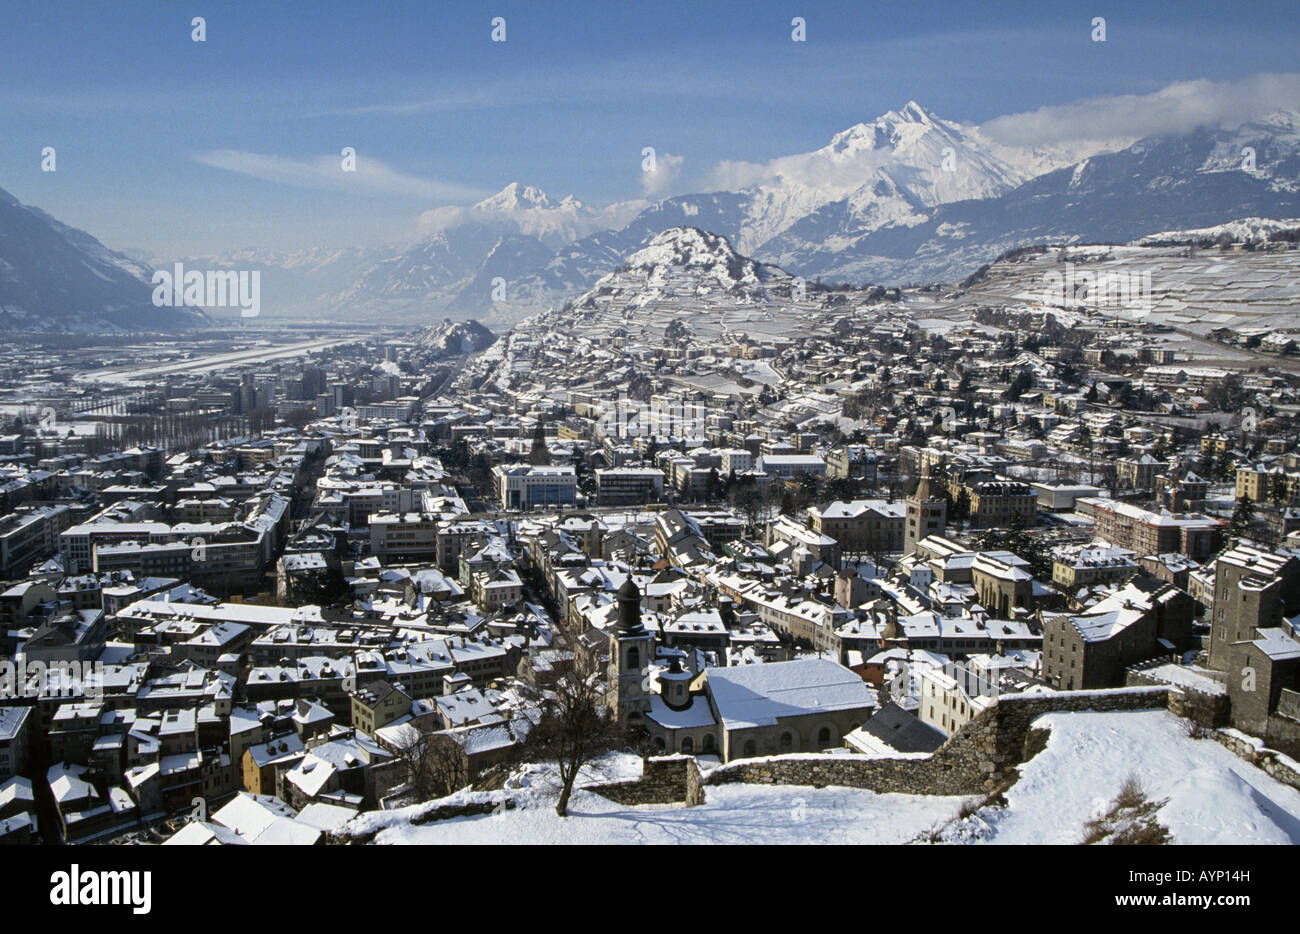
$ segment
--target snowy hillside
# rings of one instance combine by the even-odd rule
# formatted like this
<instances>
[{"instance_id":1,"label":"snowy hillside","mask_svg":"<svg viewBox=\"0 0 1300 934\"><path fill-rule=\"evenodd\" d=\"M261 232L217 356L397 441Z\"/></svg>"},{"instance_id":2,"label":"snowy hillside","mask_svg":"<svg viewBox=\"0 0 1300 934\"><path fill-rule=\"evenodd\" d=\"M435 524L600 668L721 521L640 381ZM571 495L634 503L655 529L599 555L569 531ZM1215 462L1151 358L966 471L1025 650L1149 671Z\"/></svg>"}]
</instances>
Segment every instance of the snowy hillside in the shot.
<instances>
[{"instance_id":1,"label":"snowy hillside","mask_svg":"<svg viewBox=\"0 0 1300 934\"><path fill-rule=\"evenodd\" d=\"M634 252L618 270L603 277L586 293L573 303L579 308L593 307L597 304L641 306L672 297L688 299L725 294L741 298L767 298L770 286L782 285L788 290L794 278L782 270L740 255L724 237L692 227L674 227L656 236L643 248Z\"/></svg>"},{"instance_id":2,"label":"snowy hillside","mask_svg":"<svg viewBox=\"0 0 1300 934\"><path fill-rule=\"evenodd\" d=\"M1203 228L1165 231L1137 239L1131 243L1137 246L1163 246L1186 245L1221 242L1262 244L1274 240L1286 239L1291 240L1300 239L1300 218L1278 219L1251 217Z\"/></svg>"},{"instance_id":3,"label":"snowy hillside","mask_svg":"<svg viewBox=\"0 0 1300 934\"><path fill-rule=\"evenodd\" d=\"M445 319L437 324L417 332L412 339L417 349L433 358L479 352L492 345L496 338L491 332L476 321L455 321Z\"/></svg>"},{"instance_id":4,"label":"snowy hillside","mask_svg":"<svg viewBox=\"0 0 1300 934\"><path fill-rule=\"evenodd\" d=\"M1037 721L1052 730L1046 749L1021 767L1021 778L1006 794L1006 806L983 808L958 821L963 798L882 794L853 789L730 784L706 787L706 804L689 809L679 805L626 807L586 791L575 792L567 819L555 815L556 777L551 767L527 766L515 773L504 792L459 793L445 802L516 800L516 809L414 826L408 820L426 806L360 815L347 828L354 833L376 832L375 844L665 844L771 844L906 843L938 833L943 843L1079 843L1086 821L1102 812L1130 776L1135 776L1153 801L1167 800L1156 814L1178 844L1300 844L1300 791L1280 783L1212 741L1188 739L1184 722L1161 710L1140 712L1052 714ZM613 756L593 765L579 780L589 782L637 777L640 763L633 756Z\"/></svg>"}]
</instances>

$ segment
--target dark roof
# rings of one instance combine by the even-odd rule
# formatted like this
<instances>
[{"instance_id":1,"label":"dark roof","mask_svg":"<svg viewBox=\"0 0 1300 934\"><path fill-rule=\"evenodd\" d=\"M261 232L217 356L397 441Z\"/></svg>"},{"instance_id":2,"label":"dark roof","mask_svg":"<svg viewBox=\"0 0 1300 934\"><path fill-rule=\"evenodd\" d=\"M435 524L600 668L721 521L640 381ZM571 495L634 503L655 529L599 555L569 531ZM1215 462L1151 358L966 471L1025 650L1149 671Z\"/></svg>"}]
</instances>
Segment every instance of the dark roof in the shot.
<instances>
[{"instance_id":1,"label":"dark roof","mask_svg":"<svg viewBox=\"0 0 1300 934\"><path fill-rule=\"evenodd\" d=\"M918 752L927 753L935 751L946 741L946 736L892 702L881 707L861 728L899 752L910 753Z\"/></svg>"}]
</instances>

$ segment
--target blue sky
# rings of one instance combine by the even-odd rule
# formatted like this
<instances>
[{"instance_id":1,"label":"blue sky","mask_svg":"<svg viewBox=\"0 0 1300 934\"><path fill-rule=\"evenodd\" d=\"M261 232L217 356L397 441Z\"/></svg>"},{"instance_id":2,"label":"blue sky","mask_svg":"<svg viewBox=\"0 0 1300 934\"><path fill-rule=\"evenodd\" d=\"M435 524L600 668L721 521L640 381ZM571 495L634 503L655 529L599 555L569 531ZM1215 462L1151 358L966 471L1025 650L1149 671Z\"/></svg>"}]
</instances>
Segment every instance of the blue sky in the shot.
<instances>
[{"instance_id":1,"label":"blue sky","mask_svg":"<svg viewBox=\"0 0 1300 934\"><path fill-rule=\"evenodd\" d=\"M1260 74L1296 72L1295 3L1071 3L925 4L852 2L578 3L549 2L201 3L8 3L0 43L0 107L6 130L0 146L0 187L119 248L144 248L162 257L248 246L292 248L399 240L414 235L419 214L441 205L470 203L515 180L598 204L641 197L640 152L645 145L683 158L680 173L661 194L701 190L721 160L760 161L821 147L837 131L915 99L942 117L973 122L1096 98L1151 94L1175 82L1198 80L1232 84ZM362 183L330 174L344 145L381 168ZM57 172L40 172L40 151L57 148ZM1092 17L1107 18L1107 42L1091 42ZM191 17L206 18L207 42L191 42ZM489 41L493 16L506 18L506 43ZM791 18L806 19L807 42L791 42Z\"/></svg>"}]
</instances>

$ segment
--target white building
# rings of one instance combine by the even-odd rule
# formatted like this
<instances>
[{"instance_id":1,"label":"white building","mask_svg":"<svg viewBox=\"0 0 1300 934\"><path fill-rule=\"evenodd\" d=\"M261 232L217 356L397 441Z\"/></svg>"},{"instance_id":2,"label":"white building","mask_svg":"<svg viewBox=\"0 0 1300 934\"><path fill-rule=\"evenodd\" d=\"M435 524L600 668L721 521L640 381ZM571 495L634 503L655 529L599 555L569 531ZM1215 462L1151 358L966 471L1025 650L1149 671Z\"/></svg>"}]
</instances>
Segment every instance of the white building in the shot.
<instances>
[{"instance_id":1,"label":"white building","mask_svg":"<svg viewBox=\"0 0 1300 934\"><path fill-rule=\"evenodd\" d=\"M577 484L574 468L570 466L544 466L522 464L500 465L493 468L494 493L502 509L529 510L539 505L554 506L573 505L575 501Z\"/></svg>"}]
</instances>

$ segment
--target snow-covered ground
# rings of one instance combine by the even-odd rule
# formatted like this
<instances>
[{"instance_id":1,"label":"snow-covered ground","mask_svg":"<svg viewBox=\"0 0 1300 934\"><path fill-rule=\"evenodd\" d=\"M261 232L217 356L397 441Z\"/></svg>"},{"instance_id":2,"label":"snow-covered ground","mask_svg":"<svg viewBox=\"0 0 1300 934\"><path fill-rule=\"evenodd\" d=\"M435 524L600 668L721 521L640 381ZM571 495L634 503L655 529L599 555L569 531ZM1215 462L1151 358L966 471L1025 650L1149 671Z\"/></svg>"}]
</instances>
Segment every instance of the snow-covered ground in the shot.
<instances>
[{"instance_id":1,"label":"snow-covered ground","mask_svg":"<svg viewBox=\"0 0 1300 934\"><path fill-rule=\"evenodd\" d=\"M1048 714L1037 721L1052 730L1046 749L1022 767L1020 780L1006 793L1007 808L987 810L980 815L993 829L987 842L1077 844L1085 821L1105 811L1128 776L1136 776L1151 800L1169 799L1158 813L1158 821L1169 829L1176 844L1300 844L1300 791L1280 783L1211 740L1193 740L1186 735L1186 722L1164 711Z\"/></svg>"},{"instance_id":2,"label":"snow-covered ground","mask_svg":"<svg viewBox=\"0 0 1300 934\"><path fill-rule=\"evenodd\" d=\"M1136 776L1152 800L1169 799L1157 814L1178 844L1300 843L1300 791L1281 784L1211 741L1187 737L1184 722L1163 711L1051 714L1038 721L1052 731L1045 750L1023 766L1021 780L1006 793L1006 806L982 808L974 817L954 822L963 798L882 794L853 789L731 784L707 787L705 805L689 809L679 805L626 807L580 789L573 795L568 819L554 814L556 780L550 767L530 765L512 778L508 794L521 804L513 810L416 826L406 820L411 811L367 814L353 822L354 829L379 830L376 844L630 844L647 843L790 844L813 843L906 843L937 829L946 843L1077 844L1087 820L1104 812L1128 776ZM595 764L582 781L605 781L639 775L637 758L617 755ZM499 800L503 792L454 795L455 800Z\"/></svg>"},{"instance_id":3,"label":"snow-covered ground","mask_svg":"<svg viewBox=\"0 0 1300 934\"><path fill-rule=\"evenodd\" d=\"M679 806L622 806L588 792L576 791L570 803L569 817L561 819L554 812L554 798L531 802L528 808L417 826L402 824L380 832L373 841L377 844L758 844L906 843L917 831L952 818L962 801L957 798L878 794L842 788L816 789L798 786L734 785L708 787L706 804L692 808Z\"/></svg>"}]
</instances>

